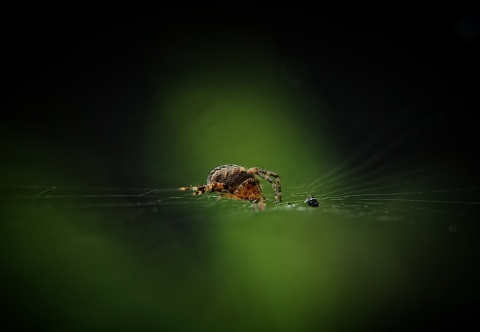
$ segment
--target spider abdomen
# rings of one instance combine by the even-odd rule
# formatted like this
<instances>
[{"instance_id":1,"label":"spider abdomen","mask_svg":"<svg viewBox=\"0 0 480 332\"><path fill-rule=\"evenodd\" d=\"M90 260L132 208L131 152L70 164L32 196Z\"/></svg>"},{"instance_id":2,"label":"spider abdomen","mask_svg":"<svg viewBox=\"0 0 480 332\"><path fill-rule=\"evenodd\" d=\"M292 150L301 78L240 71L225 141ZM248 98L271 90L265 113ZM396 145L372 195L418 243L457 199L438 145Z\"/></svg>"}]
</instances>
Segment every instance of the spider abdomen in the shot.
<instances>
[{"instance_id":1,"label":"spider abdomen","mask_svg":"<svg viewBox=\"0 0 480 332\"><path fill-rule=\"evenodd\" d=\"M253 175L247 173L246 169L241 166L231 164L219 166L212 170L209 174L207 178L207 184L216 183L222 183L228 187L233 188L231 187L236 187L242 183L249 178L253 178Z\"/></svg>"}]
</instances>

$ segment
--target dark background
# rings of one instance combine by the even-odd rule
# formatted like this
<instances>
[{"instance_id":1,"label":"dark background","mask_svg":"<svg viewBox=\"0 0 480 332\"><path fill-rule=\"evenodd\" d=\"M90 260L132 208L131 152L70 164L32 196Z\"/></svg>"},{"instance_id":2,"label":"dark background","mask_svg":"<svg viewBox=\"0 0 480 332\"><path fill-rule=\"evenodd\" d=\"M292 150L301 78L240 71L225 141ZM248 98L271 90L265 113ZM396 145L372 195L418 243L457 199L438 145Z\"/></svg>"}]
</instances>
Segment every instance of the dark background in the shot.
<instances>
[{"instance_id":1,"label":"dark background","mask_svg":"<svg viewBox=\"0 0 480 332\"><path fill-rule=\"evenodd\" d=\"M469 11L446 9L433 11L376 9L372 13L321 8L309 10L253 10L245 8L206 9L189 6L140 11L47 8L11 9L4 12L11 19L2 23L2 77L4 82L0 128L0 184L18 186L62 186L91 188L96 195L101 187L170 188L201 183L212 168L226 162L268 167L280 173L286 199L295 200L291 187L308 184L342 164L346 175L386 175L423 168L439 174L431 183L396 189L422 191L450 188L477 188L473 195L460 191L447 199L478 202L478 140L479 18ZM289 212L267 208L266 213L248 215L227 203L213 210L187 200L185 205L160 205L155 213L135 208L87 210L14 208L2 190L2 295L6 324L23 328L68 329L190 329L223 330L235 326L240 330L400 330L457 329L460 325L474 323L478 308L478 208L466 211L447 206L447 213L438 215L424 210L407 210L399 221L359 214L332 215L325 209ZM468 212L468 222L464 223L458 212ZM439 203L432 210L446 209ZM443 177L443 170L455 170Z\"/></svg>"},{"instance_id":2,"label":"dark background","mask_svg":"<svg viewBox=\"0 0 480 332\"><path fill-rule=\"evenodd\" d=\"M320 111L299 109L295 115L312 123L328 120L329 135L341 160L348 156L372 133L389 126L393 135L398 136L392 123L397 123L397 131L414 131L414 144L406 144L398 153L417 154L429 161L462 158L474 159L477 137L475 120L478 109L478 18L467 12L445 10L437 12L381 12L368 14L337 10L291 11L256 11L225 9L210 10L187 7L180 9L169 8L159 12L117 11L94 13L87 11L66 11L58 15L43 8L29 12L14 10L10 12L16 23L6 24L3 30L3 79L5 83L1 126L2 133L3 177L13 183L29 183L38 181L31 171L36 167L44 180L46 159L66 158L73 177L83 176L73 168L88 169L95 174L95 158L99 159L114 183L124 181L131 185L152 181L141 176L145 161L143 146L145 126L157 92L178 76L188 71L197 54L210 57L212 63L223 61L214 53L225 48L235 52L249 47L262 49L261 41L268 40L273 46L280 63L287 63L287 80L294 85L300 85L305 94L325 99L331 109L321 118ZM190 35L197 39L185 44L176 59L165 57L165 52L175 46L176 41ZM107 179L82 178L81 182L101 182ZM38 142L46 142L44 152ZM226 60L225 66L236 65ZM205 133L200 126L199 135Z\"/></svg>"}]
</instances>

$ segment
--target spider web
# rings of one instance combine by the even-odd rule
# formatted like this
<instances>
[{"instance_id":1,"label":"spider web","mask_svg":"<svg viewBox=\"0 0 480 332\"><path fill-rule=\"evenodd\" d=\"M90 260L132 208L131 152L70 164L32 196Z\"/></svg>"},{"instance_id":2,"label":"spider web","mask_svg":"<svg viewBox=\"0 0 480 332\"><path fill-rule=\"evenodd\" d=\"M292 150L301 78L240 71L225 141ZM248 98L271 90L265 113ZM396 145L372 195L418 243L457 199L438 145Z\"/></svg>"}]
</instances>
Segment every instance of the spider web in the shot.
<instances>
[{"instance_id":1,"label":"spider web","mask_svg":"<svg viewBox=\"0 0 480 332\"><path fill-rule=\"evenodd\" d=\"M346 218L350 220L385 222L431 223L452 232L463 231L478 235L480 219L480 200L478 174L478 161L461 151L458 158L431 160L421 155L425 150L416 149L416 145L430 148L430 142L424 137L430 135L428 117L412 126L397 116L391 117L388 123L378 128L361 144L344 157L342 162L322 174L313 169L311 173L304 175L299 183L287 185L281 173L283 202L275 204L272 190L267 181L261 180L267 206L265 211L259 213L250 202L220 198L216 193L194 196L188 191L178 190L186 183L179 183L177 188L78 187L52 184L32 186L0 184L0 205L16 210L71 211L90 211L102 216L122 210L140 222L147 217L148 222L182 218L203 220L213 217L224 220L228 217L246 219L257 218L294 220L297 215L315 219ZM311 207L305 201L311 195L319 201L319 207ZM117 220L122 220L124 216L118 215ZM433 152L435 159L440 155ZM275 170L275 165L268 166Z\"/></svg>"},{"instance_id":2,"label":"spider web","mask_svg":"<svg viewBox=\"0 0 480 332\"><path fill-rule=\"evenodd\" d=\"M0 185L0 200L3 205L14 209L35 210L46 210L95 211L99 213L117 209L129 209L141 214L151 214L159 217L176 215L186 217L194 215L204 217L214 213L220 213L225 216L229 215L249 217L253 214L258 213L266 215L283 211L323 215L341 215L345 217L362 219L367 216L379 221L422 221L421 215L427 215L448 224L450 231L458 231L458 222L466 222L473 225L480 220L480 211L479 188L467 182L455 183L446 179L454 179L456 174L461 173L466 166L450 165L434 172L429 168L421 167L395 172L393 163L371 172L354 174L340 173L327 174L300 185L291 188L283 187L283 201L278 204L274 203L273 193L267 181L262 181L263 190L267 198L267 209L263 212L258 212L250 202L221 198L215 193L194 196L189 192L180 191L176 188L111 188L51 186L26 186ZM320 205L316 208L308 205L306 199L311 196L315 197Z\"/></svg>"}]
</instances>

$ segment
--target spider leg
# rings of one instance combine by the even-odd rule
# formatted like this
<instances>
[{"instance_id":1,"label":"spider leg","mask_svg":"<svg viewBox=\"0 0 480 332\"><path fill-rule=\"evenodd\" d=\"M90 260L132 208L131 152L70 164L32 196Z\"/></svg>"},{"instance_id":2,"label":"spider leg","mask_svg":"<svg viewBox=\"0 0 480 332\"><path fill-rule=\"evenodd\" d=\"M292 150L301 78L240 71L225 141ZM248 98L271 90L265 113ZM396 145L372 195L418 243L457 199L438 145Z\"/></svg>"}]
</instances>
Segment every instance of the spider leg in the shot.
<instances>
[{"instance_id":1,"label":"spider leg","mask_svg":"<svg viewBox=\"0 0 480 332\"><path fill-rule=\"evenodd\" d=\"M217 182L206 185L196 186L182 187L178 189L180 190L185 191L189 190L194 192L191 194L195 196L199 195L204 194L207 192L227 192L227 186L222 183Z\"/></svg>"},{"instance_id":2,"label":"spider leg","mask_svg":"<svg viewBox=\"0 0 480 332\"><path fill-rule=\"evenodd\" d=\"M282 201L282 195L281 188L280 177L277 173L265 170L255 167L254 168L250 168L247 172L251 174L256 174L264 179L269 182L272 186L273 192L274 190L275 202L276 204ZM273 177L274 179L271 178Z\"/></svg>"},{"instance_id":3,"label":"spider leg","mask_svg":"<svg viewBox=\"0 0 480 332\"><path fill-rule=\"evenodd\" d=\"M193 191L192 195L196 196L197 195L203 194L207 191L206 190L207 185L202 185L200 186L194 186L180 187L179 190L184 191Z\"/></svg>"}]
</instances>

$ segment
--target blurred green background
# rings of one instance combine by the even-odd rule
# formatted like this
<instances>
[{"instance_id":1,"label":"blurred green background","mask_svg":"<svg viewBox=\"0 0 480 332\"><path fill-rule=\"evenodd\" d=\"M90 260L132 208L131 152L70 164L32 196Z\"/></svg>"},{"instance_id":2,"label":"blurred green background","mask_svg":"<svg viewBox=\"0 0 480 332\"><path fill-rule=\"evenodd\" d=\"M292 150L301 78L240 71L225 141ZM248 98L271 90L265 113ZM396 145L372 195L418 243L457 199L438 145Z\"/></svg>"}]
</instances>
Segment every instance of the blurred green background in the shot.
<instances>
[{"instance_id":1,"label":"blurred green background","mask_svg":"<svg viewBox=\"0 0 480 332\"><path fill-rule=\"evenodd\" d=\"M479 106L473 79L478 78L473 44L478 46L478 20L452 12L447 20L411 15L409 22L391 17L367 17L349 12L244 12L170 9L154 15L119 12L76 17L64 16L41 20L32 15L21 19L26 28L7 38L11 68L7 75L10 86L4 108L11 114L2 122L1 203L1 232L2 324L6 330L157 330L176 331L207 330L318 331L453 329L472 322L478 310L479 274L478 208L436 203L428 205L387 202L379 210L328 201L315 210L302 203L309 194L321 196L345 188L393 187L396 191L430 191L438 188L478 188L478 169L471 157L476 148L476 131L471 110ZM274 207L270 185L263 184L268 206L263 213L254 213L247 203L193 196L168 189L204 183L211 168L230 163L260 167L280 173L285 201ZM138 197L125 196L130 188L160 188L157 196L138 203ZM427 196L430 200L478 201L478 189L464 197L462 191L448 197ZM442 175L452 161L464 166L447 177ZM79 188L62 198L62 186ZM424 182L413 181L420 167ZM101 188L117 188L110 194ZM439 175L429 179L429 170Z\"/></svg>"},{"instance_id":2,"label":"blurred green background","mask_svg":"<svg viewBox=\"0 0 480 332\"><path fill-rule=\"evenodd\" d=\"M201 50L168 50L176 55L180 54L181 60L175 60L175 65L182 69L177 72L167 68L170 64L168 60L158 71L166 71L171 79L161 85L155 95L155 101L148 118L148 129L144 139L149 143L144 146L148 172L175 187L180 183L204 184L207 173L216 166L231 163L249 166L258 166L281 173L287 184L305 180L305 175L313 170L317 174L325 172L331 166L333 146L328 138L328 122L322 118L324 106L284 80L281 59L276 59L273 48L263 46L262 40L240 41L221 42L208 34ZM311 117L303 115L317 114L313 125ZM317 156L322 156L323 161L319 161ZM188 44L187 40L181 44Z\"/></svg>"}]
</instances>

